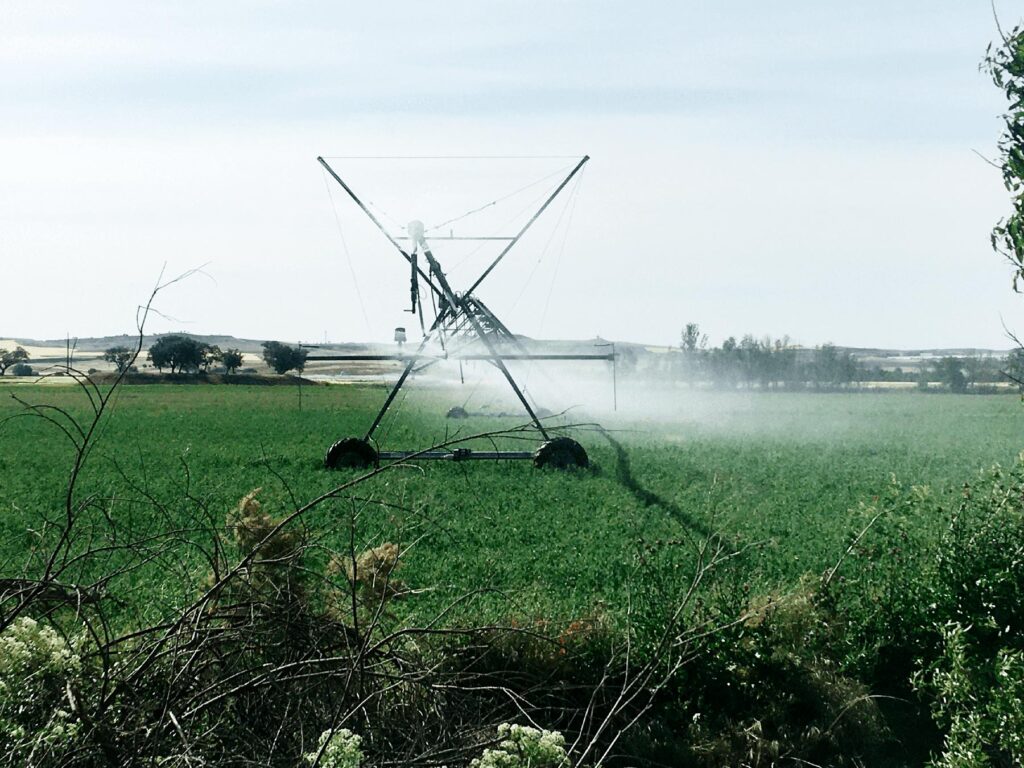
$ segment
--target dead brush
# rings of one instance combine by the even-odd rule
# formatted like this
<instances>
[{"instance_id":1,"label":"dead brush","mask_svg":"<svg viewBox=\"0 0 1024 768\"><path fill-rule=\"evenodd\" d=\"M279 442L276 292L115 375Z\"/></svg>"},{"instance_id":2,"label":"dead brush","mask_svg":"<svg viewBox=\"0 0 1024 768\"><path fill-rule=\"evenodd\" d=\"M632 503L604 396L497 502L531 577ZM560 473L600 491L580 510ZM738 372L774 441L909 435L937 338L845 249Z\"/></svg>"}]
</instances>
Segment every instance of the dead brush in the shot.
<instances>
[{"instance_id":1,"label":"dead brush","mask_svg":"<svg viewBox=\"0 0 1024 768\"><path fill-rule=\"evenodd\" d=\"M877 700L861 682L846 674L830 652L845 626L821 599L817 579L809 574L791 592L758 594L747 598L735 634L717 649L721 662L717 670L696 684L705 691L688 733L694 763L701 766L742 765L758 768L795 764L850 766L879 763L889 746L889 733Z\"/></svg>"},{"instance_id":2,"label":"dead brush","mask_svg":"<svg viewBox=\"0 0 1024 768\"><path fill-rule=\"evenodd\" d=\"M408 590L403 582L395 579L393 575L401 565L399 545L391 542L386 542L378 546L369 548L358 554L336 554L331 557L327 567L328 576L337 577L344 573L350 589L337 595L344 601L349 601L354 594L358 603L364 607L372 609L384 605L392 600L401 598Z\"/></svg>"},{"instance_id":3,"label":"dead brush","mask_svg":"<svg viewBox=\"0 0 1024 768\"><path fill-rule=\"evenodd\" d=\"M262 605L298 605L304 602L305 592L302 583L302 556L304 545L301 534L295 530L280 528L279 522L266 512L257 498L262 489L257 487L241 498L237 506L227 513L227 529L239 552L244 554L253 553L247 565L222 587L220 604L230 595L230 602L251 607ZM216 574L211 574L211 585L216 579Z\"/></svg>"}]
</instances>

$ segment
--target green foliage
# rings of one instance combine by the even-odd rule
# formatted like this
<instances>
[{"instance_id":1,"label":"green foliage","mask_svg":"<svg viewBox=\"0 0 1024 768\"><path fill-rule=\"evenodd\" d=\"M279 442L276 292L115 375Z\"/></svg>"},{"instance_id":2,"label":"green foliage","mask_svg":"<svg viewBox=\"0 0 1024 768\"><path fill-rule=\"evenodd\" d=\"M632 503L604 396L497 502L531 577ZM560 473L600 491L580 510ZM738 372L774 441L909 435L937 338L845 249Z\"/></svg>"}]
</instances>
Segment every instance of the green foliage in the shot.
<instances>
[{"instance_id":1,"label":"green foliage","mask_svg":"<svg viewBox=\"0 0 1024 768\"><path fill-rule=\"evenodd\" d=\"M923 656L916 681L921 689L932 697L936 720L947 733L943 754L935 765L947 767L1020 764L1024 759L1024 605L1024 464L1019 462L1007 472L997 468L965 488L963 500L953 512L948 530L942 540L935 565L935 583L929 605L935 605L934 627L941 634L938 654Z\"/></svg>"},{"instance_id":2,"label":"green foliage","mask_svg":"<svg viewBox=\"0 0 1024 768\"><path fill-rule=\"evenodd\" d=\"M891 741L884 719L865 684L839 666L833 651L845 629L821 600L815 580L808 578L792 591L776 594L744 595L747 589L721 596L720 617L739 615L744 619L711 639L698 662L682 671L676 687L679 710L674 715L687 734L688 752L674 757L673 763L701 766L814 764L836 766L885 765Z\"/></svg>"},{"instance_id":3,"label":"green foliage","mask_svg":"<svg viewBox=\"0 0 1024 768\"><path fill-rule=\"evenodd\" d=\"M680 347L683 352L693 353L706 347L708 339L707 335L700 332L699 324L695 323L687 323L682 331L681 338Z\"/></svg>"},{"instance_id":4,"label":"green foliage","mask_svg":"<svg viewBox=\"0 0 1024 768\"><path fill-rule=\"evenodd\" d=\"M395 621L433 616L456 596L476 591L474 600L451 609L451 621L503 622L511 615L543 616L594 650L584 666L575 641L529 649L495 642L489 652L499 672L528 669L577 684L600 678L604 653L627 628L641 657L663 616L661 595L680 595L693 571L692 547L657 542L693 542L713 528L731 545L765 542L736 563L731 580L693 621L747 609L753 615L697 654L650 716L665 725L634 751L687 740L707 751L676 753L662 764L770 764L787 756L836 766L823 756L842 745L851 757L870 755L884 739L881 709L866 696L887 682L902 682L903 690L880 690L911 699L910 678L917 670L922 700L942 684L943 624L952 620L969 627L966 658L979 672L972 696L992 698L991 717L1011 722L1014 711L985 680L1015 667L1018 648L990 628L1012 616L1014 515L1024 490L1017 471L985 475L964 494L959 481L982 463L1009 459L1017 452L1024 416L1013 397L946 398L903 394L884 397L712 393L698 403L716 419L693 420L694 398L681 401L677 413L623 434L624 456L598 437L583 438L598 469L573 476L535 472L524 464L429 464L419 473L393 474L371 491L390 511L359 514L354 532L355 570L337 570L335 584L355 583L369 601L376 595L374 574L395 561L383 541L415 542L415 557L403 564L402 580L417 587L415 599L387 602ZM222 548L232 558L265 538L293 501L327 492L339 478L318 468L321 450L340 434L356 432L380 403L382 389L347 385L310 389L301 412L287 388L154 386L124 388L114 418L105 425L104 457L82 479L84 493L107 500L88 510L99 520L116 519L119 531L188 530L207 518L178 503L155 510L149 499L180 499L183 488L215 515ZM278 641L269 649L223 647L228 657L257 669L269 658L287 658L319 636L307 622L311 610L326 612L333 638L342 638L338 614L325 611L328 598L291 574L329 572L326 550L349 552L349 532L337 524L352 508L339 499L308 515L309 539L297 529L268 541L263 552L211 603L225 627L234 626L241 603ZM11 502L0 519L0 559L13 563L46 546L48 531L37 523L59 505L67 450L63 437L36 420L3 418L19 411L10 398L0 398L0 485ZM118 575L107 584L121 599L114 621L161 621L174 601L192 600L211 565L203 556L174 568L156 561ZM444 434L446 402L429 393L414 393L387 440L398 448ZM70 388L18 386L23 398L84 412ZM280 713L285 690L258 690L245 699L245 712ZM66 573L68 583L90 584L98 575L84 561ZM145 490L147 503L133 503L117 491L126 481ZM853 546L827 591L816 580ZM306 733L309 740L334 721L318 709ZM599 614L601 633L568 628ZM919 485L878 486L890 472ZM253 495L237 505L241 491L263 485L259 505ZM363 731L368 754L387 748ZM312 541L300 570L286 566ZM122 564L116 549L104 558L104 569ZM479 420L474 429L508 424L497 418ZM244 747L254 734L231 735ZM984 510L1000 510L986 527ZM223 510L233 509L225 536ZM953 723L953 709L935 721ZM181 573L199 574L188 587ZM863 538L853 539L880 512Z\"/></svg>"},{"instance_id":5,"label":"green foliage","mask_svg":"<svg viewBox=\"0 0 1024 768\"><path fill-rule=\"evenodd\" d=\"M0 376L4 375L8 368L17 364L23 363L29 359L29 355L25 349L18 345L13 351L0 348Z\"/></svg>"},{"instance_id":6,"label":"green foliage","mask_svg":"<svg viewBox=\"0 0 1024 768\"><path fill-rule=\"evenodd\" d=\"M1000 649L994 658L978 657L970 628L953 622L943 627L943 653L916 677L917 686L932 697L934 715L945 731L942 754L930 763L935 768L966 768L1024 764L1024 652Z\"/></svg>"},{"instance_id":7,"label":"green foliage","mask_svg":"<svg viewBox=\"0 0 1024 768\"><path fill-rule=\"evenodd\" d=\"M222 361L224 354L218 345L204 345L202 356L201 364L203 371L208 371L210 366L215 363Z\"/></svg>"},{"instance_id":8,"label":"green foliage","mask_svg":"<svg viewBox=\"0 0 1024 768\"><path fill-rule=\"evenodd\" d=\"M19 754L26 758L32 757L37 765L58 764L60 755L71 750L82 725L71 711L77 691L81 691L83 663L75 643L64 638L55 629L43 625L30 617L18 618L0 634L0 755ZM24 764L33 765L31 758Z\"/></svg>"},{"instance_id":9,"label":"green foliage","mask_svg":"<svg viewBox=\"0 0 1024 768\"><path fill-rule=\"evenodd\" d=\"M1023 755L1019 736L1024 718L1024 550L1024 464L1020 459L1008 471L997 466L963 487L958 499L937 495L926 487L894 488L875 507L864 510L878 521L856 545L842 571L847 575L830 589L830 599L846 627L842 664L873 684L910 696L912 682L918 696L929 706L944 743L936 765L948 767L1019 764ZM942 521L944 527L935 538L921 533L920 520Z\"/></svg>"},{"instance_id":10,"label":"green foliage","mask_svg":"<svg viewBox=\"0 0 1024 768\"><path fill-rule=\"evenodd\" d=\"M15 364L10 370L13 376L32 376L34 372L32 367L24 363Z\"/></svg>"},{"instance_id":11,"label":"green foliage","mask_svg":"<svg viewBox=\"0 0 1024 768\"><path fill-rule=\"evenodd\" d=\"M1009 378L1016 384L1020 392L1024 394L1024 349L1020 348L1015 348L1009 352L1006 363L1005 374Z\"/></svg>"},{"instance_id":12,"label":"green foliage","mask_svg":"<svg viewBox=\"0 0 1024 768\"><path fill-rule=\"evenodd\" d=\"M149 350L148 357L157 369L169 368L171 373L195 371L208 366L216 349L193 338L181 335L173 334L159 337Z\"/></svg>"},{"instance_id":13,"label":"green foliage","mask_svg":"<svg viewBox=\"0 0 1024 768\"><path fill-rule=\"evenodd\" d=\"M291 370L296 370L301 372L304 368L308 351L300 347L295 347L275 341L267 341L262 344L264 361L277 373L283 374Z\"/></svg>"},{"instance_id":14,"label":"green foliage","mask_svg":"<svg viewBox=\"0 0 1024 768\"><path fill-rule=\"evenodd\" d=\"M243 363L243 355L241 351L236 348L229 348L221 353L220 359L228 374L234 373Z\"/></svg>"},{"instance_id":15,"label":"green foliage","mask_svg":"<svg viewBox=\"0 0 1024 768\"><path fill-rule=\"evenodd\" d=\"M363 758L361 747L362 738L347 729L343 728L333 732L329 730L322 733L319 740L317 751L305 755L306 761L311 765L320 768L359 768Z\"/></svg>"},{"instance_id":16,"label":"green foliage","mask_svg":"<svg viewBox=\"0 0 1024 768\"><path fill-rule=\"evenodd\" d=\"M879 493L879 483L893 471L907 482L954 488L981 465L1011 460L1019 450L1024 416L1015 397L935 398L910 393L888 396L711 393L684 399L658 423L621 421L625 460L600 437L581 438L598 469L575 477L534 471L527 463L431 463L419 475L400 475L375 490L376 498L411 510L393 512L399 525L428 534L417 543L417 558L404 565L402 578L410 583L451 585L419 598L431 606L445 605L450 596L484 586L519 595L541 613L573 619L592 614L595 601L624 606L639 539L650 542L699 536L709 527L745 541L766 541L749 573L753 591L774 591L830 566L848 542L847 532L862 523L856 504ZM214 509L231 510L242 493L262 485L261 501L269 509L285 509L291 493L302 499L328 491L340 478L319 468L324 449L340 435L363 431L385 394L380 388L350 385L308 388L300 410L288 387L151 385L125 388L105 433L104 456L83 479L84 491L106 497L124 474L154 494L172 494L186 478L181 463L186 460L194 490ZM0 486L8 505L0 519L0 559L17 563L32 541L24 534L59 503L68 448L64 437L34 419L15 419L0 427ZM447 398L413 390L383 448L406 448L445 434ZM166 571L155 566L137 574L137 610L148 611L174 583ZM20 384L19 396L84 413L86 406L72 389ZM108 512L124 525L143 529L165 524L151 508L114 499ZM361 521L357 552L393 539L387 520L372 516ZM501 594L489 592L478 597L472 610L503 618L509 609ZM22 411L10 397L0 397L0 420ZM511 420L479 418L472 429L508 426ZM938 523L916 516L907 526L934 531ZM329 522L344 510L339 506L313 516ZM268 480L267 464L281 474L282 483ZM714 413L714 420L694 419L702 412Z\"/></svg>"},{"instance_id":17,"label":"green foliage","mask_svg":"<svg viewBox=\"0 0 1024 768\"><path fill-rule=\"evenodd\" d=\"M1009 104L1009 109L1003 116L1005 129L998 143L1000 163L1005 187L1011 196L1012 213L994 227L991 237L993 248L1010 262L1014 269L1013 288L1020 292L1020 280L1024 275L1024 26L1017 26L995 47L989 46L984 63L996 86L1003 91Z\"/></svg>"},{"instance_id":18,"label":"green foliage","mask_svg":"<svg viewBox=\"0 0 1024 768\"><path fill-rule=\"evenodd\" d=\"M937 379L952 392L961 394L967 391L968 385L968 379L964 372L966 361L957 357L947 356L940 359L934 363L934 372Z\"/></svg>"},{"instance_id":19,"label":"green foliage","mask_svg":"<svg viewBox=\"0 0 1024 768\"><path fill-rule=\"evenodd\" d=\"M470 768L570 768L571 765L564 748L565 740L561 733L520 725L504 723L498 727L498 738L501 740L497 748L486 748L481 757L473 760L470 764Z\"/></svg>"},{"instance_id":20,"label":"green foliage","mask_svg":"<svg viewBox=\"0 0 1024 768\"><path fill-rule=\"evenodd\" d=\"M104 351L103 358L104 361L112 363L115 367L118 373L122 373L126 371L131 364L135 355L135 351L125 346L114 346Z\"/></svg>"},{"instance_id":21,"label":"green foliage","mask_svg":"<svg viewBox=\"0 0 1024 768\"><path fill-rule=\"evenodd\" d=\"M801 389L809 384L815 388L842 388L864 378L864 368L848 350L841 350L829 343L812 350L801 350L792 345L788 337L777 339L766 337L760 339L748 334L739 339L728 337L720 347L707 348L707 335L701 334L698 324L688 323L682 332L679 352L666 356L670 375L692 384L710 384L718 388L729 389L739 387L770 389L780 388Z\"/></svg>"}]
</instances>

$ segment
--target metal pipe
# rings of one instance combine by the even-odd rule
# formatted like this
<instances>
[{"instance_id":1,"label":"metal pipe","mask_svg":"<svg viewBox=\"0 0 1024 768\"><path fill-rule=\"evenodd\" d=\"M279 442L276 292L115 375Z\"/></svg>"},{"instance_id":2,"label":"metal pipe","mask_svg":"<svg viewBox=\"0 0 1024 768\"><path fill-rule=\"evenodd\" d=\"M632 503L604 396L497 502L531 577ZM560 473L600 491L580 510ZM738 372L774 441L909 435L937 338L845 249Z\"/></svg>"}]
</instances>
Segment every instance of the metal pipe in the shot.
<instances>
[{"instance_id":1,"label":"metal pipe","mask_svg":"<svg viewBox=\"0 0 1024 768\"><path fill-rule=\"evenodd\" d=\"M532 225L569 182L590 158L585 155L536 212L473 284L463 295L468 297L490 273Z\"/></svg>"},{"instance_id":2,"label":"metal pipe","mask_svg":"<svg viewBox=\"0 0 1024 768\"><path fill-rule=\"evenodd\" d=\"M533 451L480 451L469 449L455 449L448 451L441 450L435 451L383 451L379 453L379 458L383 460L399 460L413 457L417 459L462 461L463 460L498 460L505 459L518 460L533 459Z\"/></svg>"},{"instance_id":3,"label":"metal pipe","mask_svg":"<svg viewBox=\"0 0 1024 768\"><path fill-rule=\"evenodd\" d=\"M506 242L514 240L514 237L482 236L433 236L429 239L433 241L441 240L448 241L502 241ZM395 239L402 241L412 240L412 238L406 236L402 236Z\"/></svg>"},{"instance_id":4,"label":"metal pipe","mask_svg":"<svg viewBox=\"0 0 1024 768\"><path fill-rule=\"evenodd\" d=\"M306 358L307 362L316 361L405 361L423 359L446 360L540 360L551 361L584 360L609 361L614 359L614 354L581 354L577 355L565 354L469 354L465 355L344 355L310 356Z\"/></svg>"},{"instance_id":5,"label":"metal pipe","mask_svg":"<svg viewBox=\"0 0 1024 768\"><path fill-rule=\"evenodd\" d=\"M370 219L382 233L402 255L416 270L429 286L441 296L441 290L432 282L427 274L417 265L409 254L405 252L397 241L384 227L381 223L353 191L323 158L318 156L318 161L342 187L359 207Z\"/></svg>"}]
</instances>

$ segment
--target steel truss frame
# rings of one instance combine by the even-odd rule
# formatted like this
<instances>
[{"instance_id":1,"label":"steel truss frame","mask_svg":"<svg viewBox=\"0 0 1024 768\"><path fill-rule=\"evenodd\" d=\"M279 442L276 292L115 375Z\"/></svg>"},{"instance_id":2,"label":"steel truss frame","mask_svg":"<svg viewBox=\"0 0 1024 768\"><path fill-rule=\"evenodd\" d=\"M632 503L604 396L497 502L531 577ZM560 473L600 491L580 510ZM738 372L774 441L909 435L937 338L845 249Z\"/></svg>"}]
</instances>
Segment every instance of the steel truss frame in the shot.
<instances>
[{"instance_id":1,"label":"steel truss frame","mask_svg":"<svg viewBox=\"0 0 1024 768\"><path fill-rule=\"evenodd\" d=\"M317 160L411 267L410 291L413 311L418 311L423 326L423 309L419 291L421 283L429 289L432 305L436 305L436 317L412 355L310 355L309 361L348 361L393 360L405 362L402 371L363 438L346 438L333 444L327 452L324 464L329 468L375 464L381 459L402 459L413 455L422 459L532 459L536 465L585 466L589 462L581 445L566 437L553 438L505 364L505 360L601 360L615 362L616 353L604 354L532 354L474 293L591 158L583 156L514 236L506 237L438 237L433 240L489 240L505 242L504 247L466 291L458 293L453 290L424 236L394 237L323 157ZM475 451L467 448L433 451L377 451L370 442L396 397L412 375L446 359L487 361L500 371L545 442L535 451ZM436 337L444 354L426 354L426 346ZM478 343L486 352L460 352ZM462 344L449 351L451 342L463 339ZM419 263L420 255L428 262L426 271ZM399 241L412 241L412 248L406 249Z\"/></svg>"}]
</instances>

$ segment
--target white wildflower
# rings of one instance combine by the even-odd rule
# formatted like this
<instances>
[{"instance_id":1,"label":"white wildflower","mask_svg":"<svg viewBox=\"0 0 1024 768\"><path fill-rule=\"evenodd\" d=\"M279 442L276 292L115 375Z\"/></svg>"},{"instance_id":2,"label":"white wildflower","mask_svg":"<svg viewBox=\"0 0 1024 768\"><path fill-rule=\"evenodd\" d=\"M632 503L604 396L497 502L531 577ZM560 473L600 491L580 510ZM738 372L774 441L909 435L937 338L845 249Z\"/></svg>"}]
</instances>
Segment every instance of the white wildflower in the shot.
<instances>
[{"instance_id":1,"label":"white wildflower","mask_svg":"<svg viewBox=\"0 0 1024 768\"><path fill-rule=\"evenodd\" d=\"M498 735L502 740L496 749L485 749L482 756L472 761L471 768L570 768L570 762L564 749L565 741L561 733L506 723L498 726Z\"/></svg>"},{"instance_id":2,"label":"white wildflower","mask_svg":"<svg viewBox=\"0 0 1024 768\"><path fill-rule=\"evenodd\" d=\"M316 764L321 768L358 768L362 761L363 755L360 747L362 738L347 729L340 729L332 733L331 729L324 732L320 736L317 750L304 756L310 765ZM319 754L320 762L315 763Z\"/></svg>"}]
</instances>

